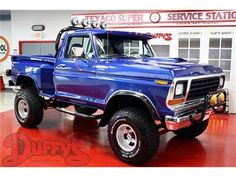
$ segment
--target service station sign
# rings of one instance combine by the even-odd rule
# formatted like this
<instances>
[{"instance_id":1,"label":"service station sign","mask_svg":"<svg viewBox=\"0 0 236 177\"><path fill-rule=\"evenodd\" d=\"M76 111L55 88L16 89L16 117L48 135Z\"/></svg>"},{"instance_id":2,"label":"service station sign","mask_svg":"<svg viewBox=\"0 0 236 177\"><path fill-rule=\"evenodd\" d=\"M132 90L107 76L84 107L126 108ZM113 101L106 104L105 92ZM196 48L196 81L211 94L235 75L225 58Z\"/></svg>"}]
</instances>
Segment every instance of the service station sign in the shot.
<instances>
[{"instance_id":1,"label":"service station sign","mask_svg":"<svg viewBox=\"0 0 236 177\"><path fill-rule=\"evenodd\" d=\"M4 61L9 57L10 47L9 43L5 37L0 35L0 63Z\"/></svg>"},{"instance_id":2,"label":"service station sign","mask_svg":"<svg viewBox=\"0 0 236 177\"><path fill-rule=\"evenodd\" d=\"M226 26L236 26L236 10L181 10L183 11L177 10L172 10L166 11L162 10L160 11L130 11L119 13L114 12L104 13L77 14L73 14L71 18L76 17L79 19L84 19L107 22L109 28L125 28L160 27L203 27Z\"/></svg>"}]
</instances>

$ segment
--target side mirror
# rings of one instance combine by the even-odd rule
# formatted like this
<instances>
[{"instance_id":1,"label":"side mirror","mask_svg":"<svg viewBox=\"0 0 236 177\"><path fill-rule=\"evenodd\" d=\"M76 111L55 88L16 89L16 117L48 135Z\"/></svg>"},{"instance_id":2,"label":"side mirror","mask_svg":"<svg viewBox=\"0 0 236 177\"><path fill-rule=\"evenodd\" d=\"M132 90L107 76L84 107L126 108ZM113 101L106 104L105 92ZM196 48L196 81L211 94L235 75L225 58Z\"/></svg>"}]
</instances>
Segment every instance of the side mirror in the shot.
<instances>
[{"instance_id":1,"label":"side mirror","mask_svg":"<svg viewBox=\"0 0 236 177\"><path fill-rule=\"evenodd\" d=\"M84 52L83 47L74 46L70 49L70 53L69 54L71 58L81 58L83 55L83 50Z\"/></svg>"}]
</instances>

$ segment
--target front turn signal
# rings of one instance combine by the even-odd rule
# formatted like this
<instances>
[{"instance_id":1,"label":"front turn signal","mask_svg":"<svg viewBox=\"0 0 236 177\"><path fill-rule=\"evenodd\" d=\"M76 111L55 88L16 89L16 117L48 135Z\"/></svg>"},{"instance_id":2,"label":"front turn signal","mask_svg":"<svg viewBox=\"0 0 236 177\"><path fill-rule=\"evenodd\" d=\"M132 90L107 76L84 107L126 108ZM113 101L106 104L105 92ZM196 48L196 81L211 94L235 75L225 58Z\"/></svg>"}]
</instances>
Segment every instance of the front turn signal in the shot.
<instances>
[{"instance_id":1,"label":"front turn signal","mask_svg":"<svg viewBox=\"0 0 236 177\"><path fill-rule=\"evenodd\" d=\"M184 98L178 98L180 99L176 99L170 100L168 101L168 105L172 105L179 104L184 102Z\"/></svg>"}]
</instances>

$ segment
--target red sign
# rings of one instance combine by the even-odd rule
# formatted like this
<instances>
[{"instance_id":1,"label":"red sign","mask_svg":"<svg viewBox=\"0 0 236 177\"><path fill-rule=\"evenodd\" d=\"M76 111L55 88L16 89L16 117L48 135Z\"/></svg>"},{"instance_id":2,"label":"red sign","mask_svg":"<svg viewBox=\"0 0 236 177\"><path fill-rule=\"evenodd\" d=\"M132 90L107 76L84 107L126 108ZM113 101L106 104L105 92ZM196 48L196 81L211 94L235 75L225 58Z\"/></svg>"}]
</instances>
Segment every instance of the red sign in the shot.
<instances>
[{"instance_id":1,"label":"red sign","mask_svg":"<svg viewBox=\"0 0 236 177\"><path fill-rule=\"evenodd\" d=\"M10 51L10 47L9 43L5 37L0 35L0 62L2 62L6 60L9 56Z\"/></svg>"},{"instance_id":2,"label":"red sign","mask_svg":"<svg viewBox=\"0 0 236 177\"><path fill-rule=\"evenodd\" d=\"M76 17L80 20L84 19L100 21L106 22L108 24L108 28L129 28L152 27L192 27L197 26L195 27L222 26L232 26L236 27L236 10L186 10L160 11L130 11L119 13L113 12L109 13L85 14L73 14L71 18Z\"/></svg>"},{"instance_id":3,"label":"red sign","mask_svg":"<svg viewBox=\"0 0 236 177\"><path fill-rule=\"evenodd\" d=\"M154 34L150 34L155 38L163 39L167 41L173 40L172 39L172 33L152 33Z\"/></svg>"}]
</instances>

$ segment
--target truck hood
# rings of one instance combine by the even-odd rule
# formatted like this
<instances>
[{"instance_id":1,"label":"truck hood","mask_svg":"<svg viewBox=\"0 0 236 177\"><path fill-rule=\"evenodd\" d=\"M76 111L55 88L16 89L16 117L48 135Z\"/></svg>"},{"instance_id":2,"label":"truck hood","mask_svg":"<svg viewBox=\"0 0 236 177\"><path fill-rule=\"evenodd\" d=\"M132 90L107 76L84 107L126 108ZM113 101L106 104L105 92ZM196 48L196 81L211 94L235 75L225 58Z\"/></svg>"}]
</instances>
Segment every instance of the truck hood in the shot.
<instances>
[{"instance_id":1,"label":"truck hood","mask_svg":"<svg viewBox=\"0 0 236 177\"><path fill-rule=\"evenodd\" d=\"M155 78L171 80L174 78L179 77L186 77L204 75L214 74L221 73L223 72L221 68L210 65L202 64L198 64L193 62L189 62L181 58L155 58L133 59L128 59L126 58L120 59L121 58L117 59L111 60L109 67L110 73L113 74L123 75L130 76Z\"/></svg>"}]
</instances>

